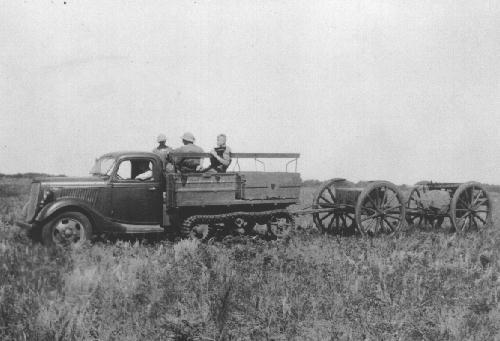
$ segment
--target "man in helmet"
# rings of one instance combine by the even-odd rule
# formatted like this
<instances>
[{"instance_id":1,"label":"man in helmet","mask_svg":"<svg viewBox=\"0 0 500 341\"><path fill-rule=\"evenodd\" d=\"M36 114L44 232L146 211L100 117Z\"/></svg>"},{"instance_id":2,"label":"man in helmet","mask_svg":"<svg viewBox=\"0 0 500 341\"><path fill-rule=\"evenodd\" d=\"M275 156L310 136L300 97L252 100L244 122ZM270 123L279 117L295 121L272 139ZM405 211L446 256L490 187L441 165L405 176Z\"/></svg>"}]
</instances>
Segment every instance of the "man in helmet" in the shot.
<instances>
[{"instance_id":1,"label":"man in helmet","mask_svg":"<svg viewBox=\"0 0 500 341\"><path fill-rule=\"evenodd\" d=\"M181 138L184 146L174 149L170 154L172 157L169 158L174 160L176 168L181 172L195 172L201 170L201 158L197 158L175 157L175 153L204 153L202 148L194 144L195 138L193 134L189 132L185 132Z\"/></svg>"},{"instance_id":2,"label":"man in helmet","mask_svg":"<svg viewBox=\"0 0 500 341\"><path fill-rule=\"evenodd\" d=\"M217 145L211 152L210 162L210 166L203 171L211 172L225 173L227 169L231 162L231 150L226 144L227 139L225 134L219 134L217 137Z\"/></svg>"},{"instance_id":3,"label":"man in helmet","mask_svg":"<svg viewBox=\"0 0 500 341\"><path fill-rule=\"evenodd\" d=\"M172 150L173 149L166 145L166 136L163 134L159 134L157 138L158 146L152 150L152 152L158 155L162 161L163 167L164 169L168 168L168 156L169 154Z\"/></svg>"}]
</instances>

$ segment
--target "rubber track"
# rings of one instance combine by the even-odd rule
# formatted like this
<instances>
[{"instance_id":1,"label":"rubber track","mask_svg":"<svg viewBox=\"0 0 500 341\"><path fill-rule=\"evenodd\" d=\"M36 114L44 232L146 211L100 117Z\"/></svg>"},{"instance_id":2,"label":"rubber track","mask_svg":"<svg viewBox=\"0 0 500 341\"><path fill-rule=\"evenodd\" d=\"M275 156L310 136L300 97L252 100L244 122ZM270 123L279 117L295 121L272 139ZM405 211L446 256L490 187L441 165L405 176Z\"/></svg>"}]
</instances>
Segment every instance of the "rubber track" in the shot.
<instances>
[{"instance_id":1,"label":"rubber track","mask_svg":"<svg viewBox=\"0 0 500 341\"><path fill-rule=\"evenodd\" d=\"M181 227L180 231L182 236L186 238L189 236L193 227L199 224L214 224L227 223L233 221L237 218L249 219L250 218L258 222L268 221L272 217L281 217L286 216L293 222L294 221L293 217L288 210L284 209L277 210L273 210L257 212L235 212L223 214L211 215L194 215L189 217L185 219Z\"/></svg>"}]
</instances>

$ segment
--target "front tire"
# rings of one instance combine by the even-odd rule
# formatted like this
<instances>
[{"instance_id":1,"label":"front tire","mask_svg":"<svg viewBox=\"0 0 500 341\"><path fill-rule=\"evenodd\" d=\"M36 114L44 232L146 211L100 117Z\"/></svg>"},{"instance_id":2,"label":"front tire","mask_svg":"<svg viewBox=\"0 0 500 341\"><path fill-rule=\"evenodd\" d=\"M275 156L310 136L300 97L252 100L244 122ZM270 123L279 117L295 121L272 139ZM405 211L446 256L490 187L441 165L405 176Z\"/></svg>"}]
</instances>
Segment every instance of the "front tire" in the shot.
<instances>
[{"instance_id":1,"label":"front tire","mask_svg":"<svg viewBox=\"0 0 500 341\"><path fill-rule=\"evenodd\" d=\"M60 247L75 246L80 246L84 242L91 239L92 235L92 225L87 216L82 213L73 211L67 211L69 212L64 212L57 215L42 227L42 243L46 246L51 247L62 246Z\"/></svg>"}]
</instances>

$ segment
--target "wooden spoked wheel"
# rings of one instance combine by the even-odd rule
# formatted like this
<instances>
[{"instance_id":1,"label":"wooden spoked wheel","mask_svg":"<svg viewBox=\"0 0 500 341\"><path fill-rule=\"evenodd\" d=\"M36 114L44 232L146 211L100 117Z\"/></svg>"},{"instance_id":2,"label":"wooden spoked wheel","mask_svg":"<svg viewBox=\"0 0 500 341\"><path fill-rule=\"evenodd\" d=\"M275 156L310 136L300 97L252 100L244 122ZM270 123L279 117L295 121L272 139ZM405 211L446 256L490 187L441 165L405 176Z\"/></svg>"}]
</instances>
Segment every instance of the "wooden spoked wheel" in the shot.
<instances>
[{"instance_id":1,"label":"wooden spoked wheel","mask_svg":"<svg viewBox=\"0 0 500 341\"><path fill-rule=\"evenodd\" d=\"M331 208L331 211L313 214L313 219L317 227L321 232L331 234L347 234L355 230L355 217L354 213L350 213L343 210L338 209L336 197L336 192L335 185L343 184L346 181L342 179L333 179L325 184L317 193L313 201L313 205L315 208L326 209Z\"/></svg>"},{"instance_id":2,"label":"wooden spoked wheel","mask_svg":"<svg viewBox=\"0 0 500 341\"><path fill-rule=\"evenodd\" d=\"M492 220L491 215L492 215L491 200L488 192L478 182L468 182L459 186L452 199L450 207L450 216L452 225L458 233L464 233L473 229L480 230L490 225Z\"/></svg>"},{"instance_id":3,"label":"wooden spoked wheel","mask_svg":"<svg viewBox=\"0 0 500 341\"><path fill-rule=\"evenodd\" d=\"M381 234L392 234L402 228L405 220L405 210L404 201L401 193L395 185L386 181L378 181L369 184L362 192L358 199L356 207L356 221L358 229L362 235L366 235L373 236Z\"/></svg>"}]
</instances>

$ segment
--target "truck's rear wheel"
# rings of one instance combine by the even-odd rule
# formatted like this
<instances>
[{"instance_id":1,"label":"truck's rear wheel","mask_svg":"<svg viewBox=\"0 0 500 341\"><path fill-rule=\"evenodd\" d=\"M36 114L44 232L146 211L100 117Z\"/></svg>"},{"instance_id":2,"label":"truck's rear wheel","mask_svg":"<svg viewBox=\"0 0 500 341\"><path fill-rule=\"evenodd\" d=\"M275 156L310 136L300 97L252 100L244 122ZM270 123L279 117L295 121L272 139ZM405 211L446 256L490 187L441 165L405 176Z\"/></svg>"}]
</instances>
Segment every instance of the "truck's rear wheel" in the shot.
<instances>
[{"instance_id":1,"label":"truck's rear wheel","mask_svg":"<svg viewBox=\"0 0 500 341\"><path fill-rule=\"evenodd\" d=\"M208 224L199 224L192 226L191 230L189 233L189 238L194 239L198 239L201 241L205 241L209 239L212 235L213 233L214 227Z\"/></svg>"},{"instance_id":2,"label":"truck's rear wheel","mask_svg":"<svg viewBox=\"0 0 500 341\"><path fill-rule=\"evenodd\" d=\"M92 236L92 225L89 219L83 213L70 211L59 214L45 224L42 228L42 240L43 244L50 247L59 246L64 246L62 247L73 245L77 246L82 244L85 240L90 240Z\"/></svg>"},{"instance_id":3,"label":"truck's rear wheel","mask_svg":"<svg viewBox=\"0 0 500 341\"><path fill-rule=\"evenodd\" d=\"M275 237L279 239L283 238L289 235L293 229L295 225L295 221L293 217L289 214L276 214L269 219L267 223L268 232Z\"/></svg>"}]
</instances>

